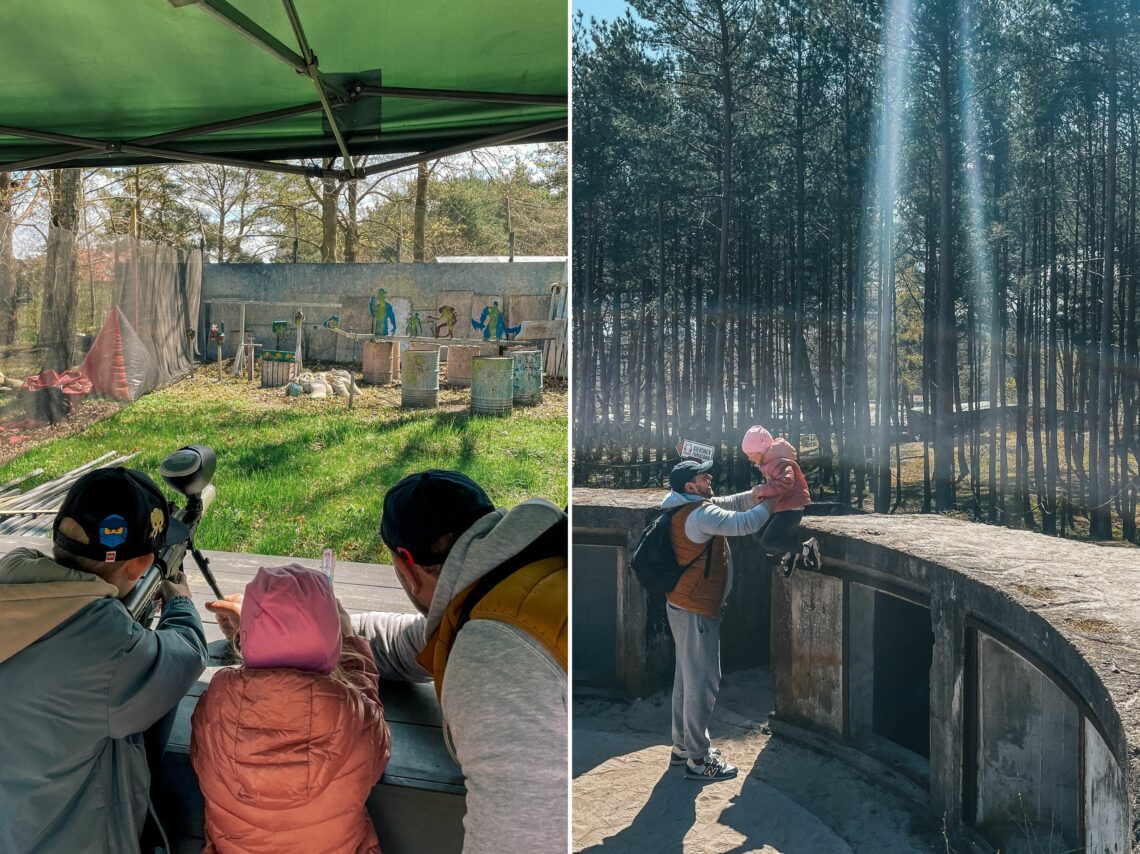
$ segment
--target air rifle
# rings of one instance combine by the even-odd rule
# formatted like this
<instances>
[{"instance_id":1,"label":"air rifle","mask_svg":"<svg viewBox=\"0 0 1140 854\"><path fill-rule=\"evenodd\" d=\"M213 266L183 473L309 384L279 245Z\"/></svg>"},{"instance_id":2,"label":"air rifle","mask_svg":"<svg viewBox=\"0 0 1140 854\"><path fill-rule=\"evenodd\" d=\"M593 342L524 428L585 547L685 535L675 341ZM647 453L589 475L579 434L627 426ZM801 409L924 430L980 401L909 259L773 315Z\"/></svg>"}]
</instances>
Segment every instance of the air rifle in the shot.
<instances>
[{"instance_id":1,"label":"air rifle","mask_svg":"<svg viewBox=\"0 0 1140 854\"><path fill-rule=\"evenodd\" d=\"M202 518L216 496L216 489L210 482L216 467L216 457L212 449L203 445L188 445L168 456L161 464L159 470L165 482L187 499L184 507L180 508L170 501L169 514L179 520L190 530L186 540L168 545L157 555L153 564L145 571L132 591L123 602L133 619L145 625L149 624L161 604L160 590L163 580L174 580L181 571L184 558L188 550L216 597L223 598L210 569L208 560L193 543L193 537Z\"/></svg>"}]
</instances>

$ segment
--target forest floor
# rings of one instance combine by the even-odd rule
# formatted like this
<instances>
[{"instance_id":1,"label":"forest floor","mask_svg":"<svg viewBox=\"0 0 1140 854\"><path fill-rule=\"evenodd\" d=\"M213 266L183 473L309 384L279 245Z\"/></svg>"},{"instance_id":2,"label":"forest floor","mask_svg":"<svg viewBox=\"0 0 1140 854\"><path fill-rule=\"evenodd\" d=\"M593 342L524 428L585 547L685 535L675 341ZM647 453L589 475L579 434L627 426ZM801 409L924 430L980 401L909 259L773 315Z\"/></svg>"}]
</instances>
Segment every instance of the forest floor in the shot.
<instances>
[{"instance_id":1,"label":"forest floor","mask_svg":"<svg viewBox=\"0 0 1140 854\"><path fill-rule=\"evenodd\" d=\"M726 675L709 728L714 742L741 772L734 780L704 784L685 778L683 767L669 765L670 694L667 690L640 701L621 702L575 693L573 729L573 851L594 854L682 854L809 854L946 854L950 849L924 807L887 790L846 763L770 734L765 718L774 704L767 667Z\"/></svg>"}]
</instances>

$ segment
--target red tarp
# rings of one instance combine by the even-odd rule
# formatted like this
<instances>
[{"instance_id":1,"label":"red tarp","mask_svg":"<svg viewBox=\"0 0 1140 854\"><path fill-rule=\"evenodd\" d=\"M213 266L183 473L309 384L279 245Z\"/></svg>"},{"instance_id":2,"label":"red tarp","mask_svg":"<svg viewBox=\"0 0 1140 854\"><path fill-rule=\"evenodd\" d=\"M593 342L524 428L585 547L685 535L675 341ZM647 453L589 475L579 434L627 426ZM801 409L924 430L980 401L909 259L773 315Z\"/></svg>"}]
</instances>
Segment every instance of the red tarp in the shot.
<instances>
[{"instance_id":1,"label":"red tarp","mask_svg":"<svg viewBox=\"0 0 1140 854\"><path fill-rule=\"evenodd\" d=\"M93 385L91 380L81 370L71 370L60 373L53 370L46 370L37 375L26 378L21 389L25 391L34 391L44 388L59 386L69 401L72 407L80 402L92 391Z\"/></svg>"}]
</instances>

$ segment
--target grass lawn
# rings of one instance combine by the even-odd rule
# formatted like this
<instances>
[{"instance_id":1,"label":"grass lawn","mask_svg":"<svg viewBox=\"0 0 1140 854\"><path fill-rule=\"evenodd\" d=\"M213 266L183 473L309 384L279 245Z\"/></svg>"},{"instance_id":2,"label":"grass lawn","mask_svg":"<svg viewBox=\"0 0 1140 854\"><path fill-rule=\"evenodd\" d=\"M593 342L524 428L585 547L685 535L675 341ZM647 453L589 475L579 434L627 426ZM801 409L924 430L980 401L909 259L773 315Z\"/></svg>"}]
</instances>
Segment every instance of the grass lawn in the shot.
<instances>
[{"instance_id":1,"label":"grass lawn","mask_svg":"<svg viewBox=\"0 0 1140 854\"><path fill-rule=\"evenodd\" d=\"M287 399L283 389L263 389L253 383L200 369L195 376L144 398L79 433L46 442L0 468L0 483L41 466L45 474L22 485L23 490L59 476L111 450L141 453L130 465L148 471L161 484L157 471L160 460L181 446L193 443L207 444L217 452L217 499L200 525L195 543L205 549L318 558L324 547L334 548L338 559L387 563L390 557L377 536L384 491L406 474L429 468L457 469L479 482L498 506L512 506L529 497L543 497L562 507L567 503L567 395L565 386L547 390L543 405L516 409L512 418L496 418L467 415L468 390L441 390L438 411L402 410L399 387L362 387L350 412L346 398Z\"/></svg>"}]
</instances>

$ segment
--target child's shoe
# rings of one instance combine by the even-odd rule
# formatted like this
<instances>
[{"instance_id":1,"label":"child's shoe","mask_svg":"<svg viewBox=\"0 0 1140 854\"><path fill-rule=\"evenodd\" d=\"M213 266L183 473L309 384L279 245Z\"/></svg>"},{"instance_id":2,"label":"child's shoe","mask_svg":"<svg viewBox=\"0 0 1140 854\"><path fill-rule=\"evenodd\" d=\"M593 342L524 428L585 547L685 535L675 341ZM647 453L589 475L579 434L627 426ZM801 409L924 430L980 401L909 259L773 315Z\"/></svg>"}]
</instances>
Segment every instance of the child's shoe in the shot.
<instances>
[{"instance_id":1,"label":"child's shoe","mask_svg":"<svg viewBox=\"0 0 1140 854\"><path fill-rule=\"evenodd\" d=\"M785 578L791 576L804 559L802 554L789 552L785 554L781 562L782 571Z\"/></svg>"},{"instance_id":2,"label":"child's shoe","mask_svg":"<svg viewBox=\"0 0 1140 854\"><path fill-rule=\"evenodd\" d=\"M822 567L822 561L817 539L813 537L804 542L802 552L802 558L805 566L809 569L817 571Z\"/></svg>"}]
</instances>

